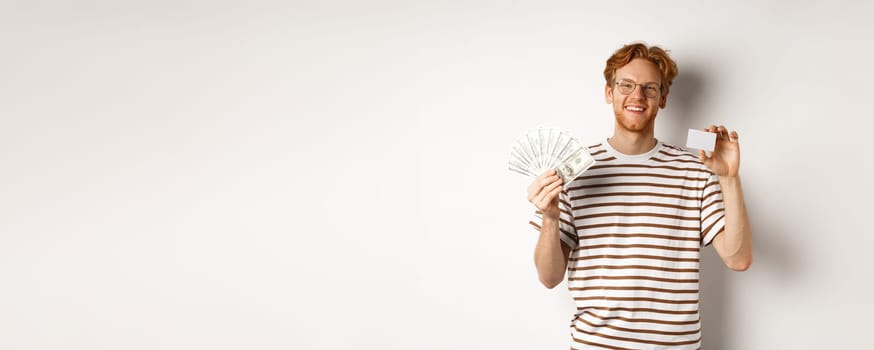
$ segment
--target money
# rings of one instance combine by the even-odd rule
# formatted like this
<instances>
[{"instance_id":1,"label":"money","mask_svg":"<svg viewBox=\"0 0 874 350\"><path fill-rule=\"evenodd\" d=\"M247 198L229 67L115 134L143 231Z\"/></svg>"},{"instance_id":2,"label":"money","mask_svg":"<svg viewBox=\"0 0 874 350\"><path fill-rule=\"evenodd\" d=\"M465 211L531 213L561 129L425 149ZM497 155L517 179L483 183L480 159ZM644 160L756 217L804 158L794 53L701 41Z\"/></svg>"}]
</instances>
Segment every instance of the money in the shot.
<instances>
[{"instance_id":1,"label":"money","mask_svg":"<svg viewBox=\"0 0 874 350\"><path fill-rule=\"evenodd\" d=\"M594 161L586 151L580 150L572 155L566 160L559 165L556 169L557 174L561 177L564 183L569 183L592 165Z\"/></svg>"},{"instance_id":2,"label":"money","mask_svg":"<svg viewBox=\"0 0 874 350\"><path fill-rule=\"evenodd\" d=\"M578 140L566 132L551 128L541 127L527 132L522 136L518 138L511 151L508 168L512 171L526 176L535 177L550 169L555 169L566 187L596 162L587 149Z\"/></svg>"}]
</instances>

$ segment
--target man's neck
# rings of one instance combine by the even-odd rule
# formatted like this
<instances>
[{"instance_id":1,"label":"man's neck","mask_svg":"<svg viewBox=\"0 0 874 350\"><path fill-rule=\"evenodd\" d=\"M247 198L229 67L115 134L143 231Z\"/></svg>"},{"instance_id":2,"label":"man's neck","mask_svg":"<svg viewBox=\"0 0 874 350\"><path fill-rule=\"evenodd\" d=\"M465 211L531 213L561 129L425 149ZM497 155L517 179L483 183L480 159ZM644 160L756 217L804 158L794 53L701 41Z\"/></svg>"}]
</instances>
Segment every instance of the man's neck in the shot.
<instances>
[{"instance_id":1,"label":"man's neck","mask_svg":"<svg viewBox=\"0 0 874 350\"><path fill-rule=\"evenodd\" d=\"M644 133L639 133L620 130L615 130L613 137L609 138L608 141L611 147L622 154L631 155L636 155L645 153L653 149L657 142L652 132Z\"/></svg>"}]
</instances>

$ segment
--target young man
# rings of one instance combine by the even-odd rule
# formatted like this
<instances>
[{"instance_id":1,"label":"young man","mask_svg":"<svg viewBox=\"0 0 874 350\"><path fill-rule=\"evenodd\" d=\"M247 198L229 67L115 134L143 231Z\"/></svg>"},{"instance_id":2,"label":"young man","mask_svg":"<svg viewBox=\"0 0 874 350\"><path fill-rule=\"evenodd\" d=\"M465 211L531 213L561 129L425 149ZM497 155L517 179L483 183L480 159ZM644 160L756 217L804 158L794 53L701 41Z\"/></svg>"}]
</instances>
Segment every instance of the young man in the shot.
<instances>
[{"instance_id":1,"label":"young man","mask_svg":"<svg viewBox=\"0 0 874 350\"><path fill-rule=\"evenodd\" d=\"M736 271L745 271L752 264L751 235L738 172L740 153L737 133L728 131L724 126L710 126L704 130L718 134L715 150L709 155L702 151L696 156L654 138L654 125L658 110L665 107L670 87L678 71L675 63L664 50L637 43L623 46L609 58L604 72L606 102L613 105L615 123L614 136L588 148L597 163L565 188L553 169L538 176L528 188L528 199L539 209L531 223L540 233L535 252L535 262L540 280L549 289L561 282L568 270L568 286L577 308L571 327L571 348L638 349L698 349L702 343L699 312L699 249L712 243L725 265Z\"/></svg>"}]
</instances>

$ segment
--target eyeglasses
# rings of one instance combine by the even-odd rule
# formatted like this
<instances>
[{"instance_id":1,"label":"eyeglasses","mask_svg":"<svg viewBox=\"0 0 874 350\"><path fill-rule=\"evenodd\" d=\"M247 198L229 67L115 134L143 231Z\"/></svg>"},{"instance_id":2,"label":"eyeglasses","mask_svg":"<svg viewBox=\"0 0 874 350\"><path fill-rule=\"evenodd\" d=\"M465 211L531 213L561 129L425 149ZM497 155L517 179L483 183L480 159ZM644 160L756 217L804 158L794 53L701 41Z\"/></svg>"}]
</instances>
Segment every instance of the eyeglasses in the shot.
<instances>
[{"instance_id":1,"label":"eyeglasses","mask_svg":"<svg viewBox=\"0 0 874 350\"><path fill-rule=\"evenodd\" d=\"M655 98L659 96L660 92L660 84L656 83L651 83L639 84L631 80L627 79L622 79L615 82L616 85L621 93L625 95L629 95L632 94L636 87L639 86L643 89L644 95L649 98Z\"/></svg>"}]
</instances>

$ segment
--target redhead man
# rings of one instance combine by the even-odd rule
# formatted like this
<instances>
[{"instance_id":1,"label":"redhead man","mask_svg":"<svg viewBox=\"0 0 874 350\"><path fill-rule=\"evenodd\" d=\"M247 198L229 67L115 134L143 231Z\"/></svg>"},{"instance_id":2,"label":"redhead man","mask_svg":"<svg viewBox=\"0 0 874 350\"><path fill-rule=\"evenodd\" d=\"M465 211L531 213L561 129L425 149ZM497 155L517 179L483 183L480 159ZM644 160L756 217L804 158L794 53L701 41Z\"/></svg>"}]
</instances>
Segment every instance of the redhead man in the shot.
<instances>
[{"instance_id":1,"label":"redhead man","mask_svg":"<svg viewBox=\"0 0 874 350\"><path fill-rule=\"evenodd\" d=\"M530 224L540 232L535 251L535 263L540 280L549 289L562 282L567 270L569 291L577 307L571 326L571 349L700 349L701 329L699 313L699 269L700 249L712 244L727 267L736 271L745 271L752 262L752 241L739 175L740 150L737 133L722 126L709 126L703 130L718 134L713 153L701 151L696 155L658 140L653 133L658 110L665 107L672 82L678 73L676 64L664 49L635 42L620 48L608 59L604 72L606 102L612 105L615 122L614 135L588 148L597 163L565 187L553 169L538 176L528 188L528 198L538 209Z\"/></svg>"}]
</instances>

